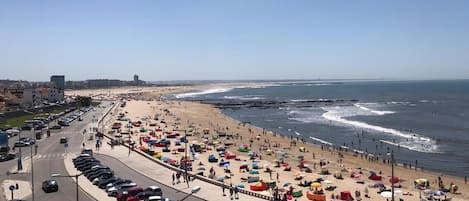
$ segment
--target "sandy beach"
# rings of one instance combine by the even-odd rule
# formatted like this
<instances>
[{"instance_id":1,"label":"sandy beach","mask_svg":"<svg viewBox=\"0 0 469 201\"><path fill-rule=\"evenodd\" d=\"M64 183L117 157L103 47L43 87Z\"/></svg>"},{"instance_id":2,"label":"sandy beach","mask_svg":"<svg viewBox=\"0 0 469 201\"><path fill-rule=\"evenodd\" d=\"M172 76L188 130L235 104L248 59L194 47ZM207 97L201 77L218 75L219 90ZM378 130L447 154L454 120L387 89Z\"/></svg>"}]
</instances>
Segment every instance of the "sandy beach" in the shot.
<instances>
[{"instance_id":1,"label":"sandy beach","mask_svg":"<svg viewBox=\"0 0 469 201\"><path fill-rule=\"evenodd\" d=\"M106 127L106 132L116 136L118 130L111 130L111 124L118 122L122 123L121 132L131 131L130 139L137 144L138 148L154 150L160 157L166 157L178 160L185 154L177 150L185 147L183 142L176 146L176 141L185 135L183 130L193 135L187 137L190 145L195 144L202 146L203 151L193 155L189 152L193 160L193 172L202 171L205 176L212 174L214 179L224 178L224 183L249 189L254 183L249 183L245 181L248 177L257 177L265 183L276 182L280 192L301 191L303 195L294 200L308 200L305 193L323 189L326 200L333 200L331 195L340 196L341 192L348 191L357 200L356 192L359 191L361 200L385 200L389 199L378 194L379 188L374 188L375 184L380 182L390 189L391 165L381 159L377 161L367 156L341 151L324 146L305 143L300 139L286 137L245 123L239 122L224 115L217 109L210 105L195 102L166 100L160 98L164 94L212 88L217 85L206 85L204 86L156 87L135 87L107 89L66 91L67 95L84 95L103 100L116 100L124 96L126 104L113 113L113 120ZM395 167L394 175L399 178L399 188L395 188L396 200L400 198L404 200L419 200L429 190L420 190L413 187L416 179L424 178L429 181L431 190L438 190L438 176L441 180L447 189L451 183L460 187L456 193L447 193L446 197L456 200L469 200L469 195L466 190L469 186L464 183L464 178L458 178L429 171L404 167ZM164 152L162 147L150 146L141 139L154 140L176 135L180 134L174 138L169 138L171 144L168 148L170 152ZM225 144L232 144L225 149L236 156L232 159L222 158L216 149ZM320 187L301 187L300 183L316 181L320 181ZM382 177L382 181L374 181L369 178L371 170ZM128 122L123 119L141 123L129 129L125 128ZM213 155L219 160L215 164L208 161L209 155ZM267 195L274 195L274 190L257 191ZM227 167L218 165L223 160L230 163ZM231 137L216 137L221 133L231 134ZM248 165L249 171L241 170L240 167ZM336 179L336 175L341 175L344 179ZM250 156L249 151L254 152L254 156ZM369 196L365 198L366 190ZM121 120L117 118L121 113ZM241 146L244 150L240 151ZM325 188L335 186L334 188Z\"/></svg>"}]
</instances>

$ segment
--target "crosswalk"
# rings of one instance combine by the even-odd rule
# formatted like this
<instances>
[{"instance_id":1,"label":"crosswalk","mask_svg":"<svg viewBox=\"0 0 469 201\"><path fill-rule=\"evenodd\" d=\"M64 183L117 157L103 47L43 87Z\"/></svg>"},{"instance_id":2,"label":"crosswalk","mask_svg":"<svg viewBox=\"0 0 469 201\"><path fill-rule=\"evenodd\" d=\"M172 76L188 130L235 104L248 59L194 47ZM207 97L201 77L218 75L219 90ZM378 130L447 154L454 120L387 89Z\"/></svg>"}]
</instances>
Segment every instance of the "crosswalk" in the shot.
<instances>
[{"instance_id":1,"label":"crosswalk","mask_svg":"<svg viewBox=\"0 0 469 201\"><path fill-rule=\"evenodd\" d=\"M36 160L48 160L63 159L69 155L76 155L76 153L53 153L49 154L37 154L33 156L33 159ZM27 160L31 158L30 156L27 156L23 157L23 160Z\"/></svg>"}]
</instances>

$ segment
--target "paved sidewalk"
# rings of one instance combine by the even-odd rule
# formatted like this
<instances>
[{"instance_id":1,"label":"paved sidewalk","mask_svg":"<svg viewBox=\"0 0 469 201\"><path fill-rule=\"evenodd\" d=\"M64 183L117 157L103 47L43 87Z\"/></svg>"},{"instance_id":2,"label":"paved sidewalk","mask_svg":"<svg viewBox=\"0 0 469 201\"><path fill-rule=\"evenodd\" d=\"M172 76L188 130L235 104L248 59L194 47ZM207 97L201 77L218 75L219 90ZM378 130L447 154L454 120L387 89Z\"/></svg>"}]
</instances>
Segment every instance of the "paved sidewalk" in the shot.
<instances>
[{"instance_id":1,"label":"paved sidewalk","mask_svg":"<svg viewBox=\"0 0 469 201\"><path fill-rule=\"evenodd\" d=\"M100 150L95 152L113 157L124 163L131 168L146 176L179 190L190 194L193 188L197 186L201 187L199 191L193 194L196 196L208 200L220 201L225 200L231 200L229 196L229 191L225 190L227 196L223 196L221 187L198 180L193 181L189 183L189 189L186 183L183 183L172 185L172 177L173 171L170 170L144 157L137 153L133 152L129 155L128 147L120 146L114 146L113 150L107 143L110 140L105 139ZM239 196L239 200L262 201L266 200L245 195L240 193ZM87 147L91 147L94 146L93 141L88 141ZM93 195L92 191L87 191Z\"/></svg>"},{"instance_id":2,"label":"paved sidewalk","mask_svg":"<svg viewBox=\"0 0 469 201\"><path fill-rule=\"evenodd\" d=\"M26 181L16 180L6 180L2 182L2 189L6 198L6 200L10 200L11 198L11 192L8 188L12 185L16 187L16 184L18 184L18 189L13 191L14 197L14 199L24 199L32 194L31 188L31 184L30 183Z\"/></svg>"}]
</instances>

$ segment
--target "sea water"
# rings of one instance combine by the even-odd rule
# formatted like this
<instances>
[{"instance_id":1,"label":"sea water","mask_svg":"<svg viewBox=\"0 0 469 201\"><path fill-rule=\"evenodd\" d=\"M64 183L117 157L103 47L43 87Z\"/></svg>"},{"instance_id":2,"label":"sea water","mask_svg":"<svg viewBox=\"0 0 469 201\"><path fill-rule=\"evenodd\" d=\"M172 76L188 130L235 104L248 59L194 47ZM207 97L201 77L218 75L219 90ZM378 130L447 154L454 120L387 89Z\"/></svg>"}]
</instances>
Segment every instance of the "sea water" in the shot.
<instances>
[{"instance_id":1,"label":"sea water","mask_svg":"<svg viewBox=\"0 0 469 201\"><path fill-rule=\"evenodd\" d=\"M222 109L223 113L235 119L285 135L300 138L312 143L341 146L345 146L350 149L386 158L389 152L394 151L399 163L416 164L424 169L436 171L458 176L464 176L469 175L469 81L465 80L451 81L318 81L270 82L270 86L263 83L262 87L240 87L213 89L197 92L192 92L174 95L175 97L221 105L229 103L237 103L246 104L245 107L228 108ZM251 106L256 102L256 107Z\"/></svg>"}]
</instances>

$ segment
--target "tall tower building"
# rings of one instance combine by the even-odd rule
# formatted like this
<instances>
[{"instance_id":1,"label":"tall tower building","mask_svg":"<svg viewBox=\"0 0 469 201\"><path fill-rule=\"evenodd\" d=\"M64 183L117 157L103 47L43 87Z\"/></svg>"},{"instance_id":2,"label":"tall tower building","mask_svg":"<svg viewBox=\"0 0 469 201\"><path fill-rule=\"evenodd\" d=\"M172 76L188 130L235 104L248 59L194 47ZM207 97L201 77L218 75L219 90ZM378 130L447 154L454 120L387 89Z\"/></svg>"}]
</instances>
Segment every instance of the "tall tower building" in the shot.
<instances>
[{"instance_id":1,"label":"tall tower building","mask_svg":"<svg viewBox=\"0 0 469 201\"><path fill-rule=\"evenodd\" d=\"M65 86L65 76L63 75L52 75L50 79L50 81L54 86L55 87L60 90L64 90Z\"/></svg>"},{"instance_id":2,"label":"tall tower building","mask_svg":"<svg viewBox=\"0 0 469 201\"><path fill-rule=\"evenodd\" d=\"M139 77L136 73L133 77L134 85L137 85L138 87L139 83Z\"/></svg>"}]
</instances>

